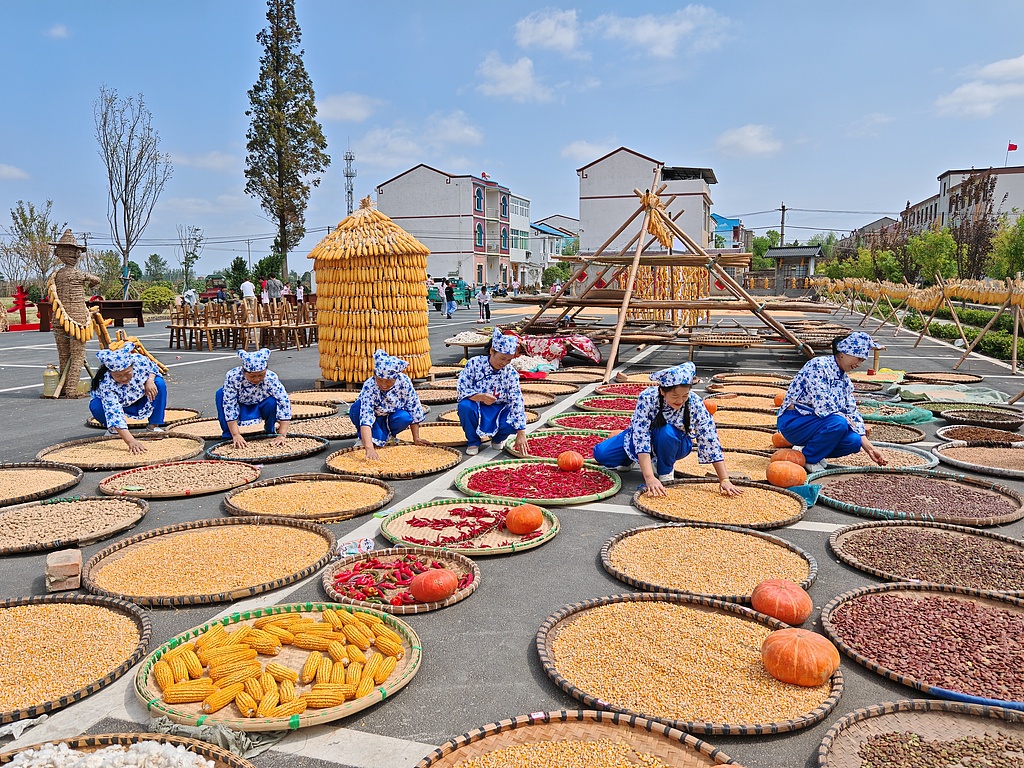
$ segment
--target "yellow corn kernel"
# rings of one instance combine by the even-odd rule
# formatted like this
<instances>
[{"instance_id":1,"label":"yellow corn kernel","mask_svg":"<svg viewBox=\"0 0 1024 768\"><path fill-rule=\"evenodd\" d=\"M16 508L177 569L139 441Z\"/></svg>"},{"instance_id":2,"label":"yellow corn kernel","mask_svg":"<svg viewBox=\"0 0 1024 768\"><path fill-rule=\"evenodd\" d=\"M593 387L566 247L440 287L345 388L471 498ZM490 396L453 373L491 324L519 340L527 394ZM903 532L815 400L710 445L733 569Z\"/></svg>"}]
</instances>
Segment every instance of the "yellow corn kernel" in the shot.
<instances>
[{"instance_id":1,"label":"yellow corn kernel","mask_svg":"<svg viewBox=\"0 0 1024 768\"><path fill-rule=\"evenodd\" d=\"M243 691L235 696L235 704L242 716L248 718L257 716L257 701L247 691Z\"/></svg>"},{"instance_id":2,"label":"yellow corn kernel","mask_svg":"<svg viewBox=\"0 0 1024 768\"><path fill-rule=\"evenodd\" d=\"M324 708L338 706L344 703L346 699L346 695L340 691L311 691L303 694L300 700L305 701L310 708Z\"/></svg>"},{"instance_id":3,"label":"yellow corn kernel","mask_svg":"<svg viewBox=\"0 0 1024 768\"><path fill-rule=\"evenodd\" d=\"M265 632L274 636L283 644L292 644L294 640L294 634L286 629L276 625L270 624L265 627Z\"/></svg>"},{"instance_id":4,"label":"yellow corn kernel","mask_svg":"<svg viewBox=\"0 0 1024 768\"><path fill-rule=\"evenodd\" d=\"M352 662L346 669L346 674L345 683L352 685L358 685L361 679L363 667L363 664L356 662Z\"/></svg>"},{"instance_id":5,"label":"yellow corn kernel","mask_svg":"<svg viewBox=\"0 0 1024 768\"><path fill-rule=\"evenodd\" d=\"M265 671L271 675L277 682L289 681L293 683L299 679L299 673L292 669L276 662L271 662L266 665Z\"/></svg>"},{"instance_id":6,"label":"yellow corn kernel","mask_svg":"<svg viewBox=\"0 0 1024 768\"><path fill-rule=\"evenodd\" d=\"M384 624L373 625L371 629L375 636L376 637L383 637L401 645L401 636L396 633Z\"/></svg>"},{"instance_id":7,"label":"yellow corn kernel","mask_svg":"<svg viewBox=\"0 0 1024 768\"><path fill-rule=\"evenodd\" d=\"M362 651L356 645L348 645L346 648L346 653L351 663L365 663L366 658Z\"/></svg>"},{"instance_id":8,"label":"yellow corn kernel","mask_svg":"<svg viewBox=\"0 0 1024 768\"><path fill-rule=\"evenodd\" d=\"M216 681L241 670L255 667L261 669L258 661L250 660L244 660L240 661L231 661L221 664L217 664L209 666L209 676Z\"/></svg>"},{"instance_id":9,"label":"yellow corn kernel","mask_svg":"<svg viewBox=\"0 0 1024 768\"><path fill-rule=\"evenodd\" d=\"M251 660L256 658L257 652L253 649L247 646L241 645L229 645L206 649L199 652L198 657L201 663L206 666L214 666L233 661Z\"/></svg>"},{"instance_id":10,"label":"yellow corn kernel","mask_svg":"<svg viewBox=\"0 0 1024 768\"><path fill-rule=\"evenodd\" d=\"M377 637L375 643L376 647L382 654L400 659L404 657L404 650L401 643L395 643L389 639L382 637Z\"/></svg>"},{"instance_id":11,"label":"yellow corn kernel","mask_svg":"<svg viewBox=\"0 0 1024 768\"><path fill-rule=\"evenodd\" d=\"M374 680L375 684L380 685L384 683L395 669L398 659L395 657L391 656L385 658L374 676Z\"/></svg>"},{"instance_id":12,"label":"yellow corn kernel","mask_svg":"<svg viewBox=\"0 0 1024 768\"><path fill-rule=\"evenodd\" d=\"M327 649L327 651L333 661L336 663L348 664L348 659L344 644L336 640L330 643Z\"/></svg>"},{"instance_id":13,"label":"yellow corn kernel","mask_svg":"<svg viewBox=\"0 0 1024 768\"><path fill-rule=\"evenodd\" d=\"M180 656L171 659L167 662L174 678L175 682L181 682L190 679L189 673L184 661Z\"/></svg>"},{"instance_id":14,"label":"yellow corn kernel","mask_svg":"<svg viewBox=\"0 0 1024 768\"><path fill-rule=\"evenodd\" d=\"M367 660L364 666L361 679L365 679L367 677L373 678L383 661L384 657L381 653L372 653L367 656Z\"/></svg>"},{"instance_id":15,"label":"yellow corn kernel","mask_svg":"<svg viewBox=\"0 0 1024 768\"><path fill-rule=\"evenodd\" d=\"M262 698L265 691L262 686L258 677L253 677L244 681L244 688L246 693L248 694L257 702Z\"/></svg>"},{"instance_id":16,"label":"yellow corn kernel","mask_svg":"<svg viewBox=\"0 0 1024 768\"><path fill-rule=\"evenodd\" d=\"M243 625L231 633L227 641L227 645L237 645L243 643L253 630L251 626L247 625Z\"/></svg>"},{"instance_id":17,"label":"yellow corn kernel","mask_svg":"<svg viewBox=\"0 0 1024 768\"><path fill-rule=\"evenodd\" d=\"M291 716L304 713L308 705L306 700L296 698L291 701L283 703L276 707L268 713L268 717L291 717Z\"/></svg>"},{"instance_id":18,"label":"yellow corn kernel","mask_svg":"<svg viewBox=\"0 0 1024 768\"><path fill-rule=\"evenodd\" d=\"M195 640L194 645L197 652L205 649L209 647L215 647L210 644L227 633L223 624L214 624L204 633Z\"/></svg>"},{"instance_id":19,"label":"yellow corn kernel","mask_svg":"<svg viewBox=\"0 0 1024 768\"><path fill-rule=\"evenodd\" d=\"M279 705L279 693L276 685L274 688L266 692L257 707L257 714L262 717L266 717L271 710Z\"/></svg>"},{"instance_id":20,"label":"yellow corn kernel","mask_svg":"<svg viewBox=\"0 0 1024 768\"><path fill-rule=\"evenodd\" d=\"M189 681L173 685L163 692L163 698L166 703L173 704L194 703L203 701L208 696L217 689L207 677L199 680Z\"/></svg>"},{"instance_id":21,"label":"yellow corn kernel","mask_svg":"<svg viewBox=\"0 0 1024 768\"><path fill-rule=\"evenodd\" d=\"M202 703L202 709L204 713L209 714L217 712L229 703L233 702L238 695L244 692L242 683L236 683L229 686L223 687L207 696Z\"/></svg>"},{"instance_id":22,"label":"yellow corn kernel","mask_svg":"<svg viewBox=\"0 0 1024 768\"><path fill-rule=\"evenodd\" d=\"M216 685L221 688L228 687L238 683L243 684L245 680L258 677L260 674L260 668L259 664L254 664L250 667L233 673L216 681Z\"/></svg>"},{"instance_id":23,"label":"yellow corn kernel","mask_svg":"<svg viewBox=\"0 0 1024 768\"><path fill-rule=\"evenodd\" d=\"M195 653L191 649L187 649L178 656L184 661L189 677L195 679L202 677L203 673L203 665L200 661Z\"/></svg>"},{"instance_id":24,"label":"yellow corn kernel","mask_svg":"<svg viewBox=\"0 0 1024 768\"><path fill-rule=\"evenodd\" d=\"M297 633L293 642L293 646L307 650L326 651L330 645L331 639L323 635L304 632Z\"/></svg>"},{"instance_id":25,"label":"yellow corn kernel","mask_svg":"<svg viewBox=\"0 0 1024 768\"><path fill-rule=\"evenodd\" d=\"M313 651L308 656L301 670L300 679L303 685L311 682L314 678L318 669L320 661L323 657L321 653Z\"/></svg>"},{"instance_id":26,"label":"yellow corn kernel","mask_svg":"<svg viewBox=\"0 0 1024 768\"><path fill-rule=\"evenodd\" d=\"M355 698L359 699L369 694L373 689L374 685L374 681L372 677L364 675L361 679L355 694Z\"/></svg>"},{"instance_id":27,"label":"yellow corn kernel","mask_svg":"<svg viewBox=\"0 0 1024 768\"><path fill-rule=\"evenodd\" d=\"M152 671L155 679L162 692L165 691L176 682L170 667L166 661L160 660L153 665Z\"/></svg>"},{"instance_id":28,"label":"yellow corn kernel","mask_svg":"<svg viewBox=\"0 0 1024 768\"><path fill-rule=\"evenodd\" d=\"M318 665L317 671L315 675L315 682L320 683L327 683L331 681L331 675L334 664L332 660L328 657L322 657Z\"/></svg>"},{"instance_id":29,"label":"yellow corn kernel","mask_svg":"<svg viewBox=\"0 0 1024 768\"><path fill-rule=\"evenodd\" d=\"M364 651L370 647L371 642L354 624L350 624L343 627L342 631L348 641L359 648Z\"/></svg>"},{"instance_id":30,"label":"yellow corn kernel","mask_svg":"<svg viewBox=\"0 0 1024 768\"><path fill-rule=\"evenodd\" d=\"M282 704L290 702L296 699L297 696L293 682L286 680L280 681L279 690L279 703Z\"/></svg>"}]
</instances>

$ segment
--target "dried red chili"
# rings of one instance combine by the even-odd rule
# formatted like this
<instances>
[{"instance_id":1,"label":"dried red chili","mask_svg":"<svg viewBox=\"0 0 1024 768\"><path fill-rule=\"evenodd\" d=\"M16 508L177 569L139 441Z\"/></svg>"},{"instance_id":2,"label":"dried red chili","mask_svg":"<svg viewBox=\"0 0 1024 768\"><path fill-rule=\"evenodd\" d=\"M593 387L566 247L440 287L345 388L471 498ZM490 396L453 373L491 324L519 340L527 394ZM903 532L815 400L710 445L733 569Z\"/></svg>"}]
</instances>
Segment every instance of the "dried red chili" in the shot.
<instances>
[{"instance_id":1,"label":"dried red chili","mask_svg":"<svg viewBox=\"0 0 1024 768\"><path fill-rule=\"evenodd\" d=\"M602 410L623 411L633 412L637 406L637 398L623 397L593 397L587 399L586 406L589 408L594 408Z\"/></svg>"},{"instance_id":2,"label":"dried red chili","mask_svg":"<svg viewBox=\"0 0 1024 768\"><path fill-rule=\"evenodd\" d=\"M565 451L575 451L587 458L593 458L593 448L605 439L602 435L570 435L553 433L535 435L528 438L528 452L530 456L549 458L556 458Z\"/></svg>"},{"instance_id":3,"label":"dried red chili","mask_svg":"<svg viewBox=\"0 0 1024 768\"><path fill-rule=\"evenodd\" d=\"M579 414L575 415L558 417L555 423L559 426L567 428L578 429L623 430L630 426L631 417L606 414Z\"/></svg>"},{"instance_id":4,"label":"dried red chili","mask_svg":"<svg viewBox=\"0 0 1024 768\"><path fill-rule=\"evenodd\" d=\"M550 499L584 497L606 491L615 485L613 480L604 473L585 467L577 472L562 472L555 464L539 463L526 463L522 464L489 466L473 473L467 483L468 489L490 495L523 499Z\"/></svg>"}]
</instances>

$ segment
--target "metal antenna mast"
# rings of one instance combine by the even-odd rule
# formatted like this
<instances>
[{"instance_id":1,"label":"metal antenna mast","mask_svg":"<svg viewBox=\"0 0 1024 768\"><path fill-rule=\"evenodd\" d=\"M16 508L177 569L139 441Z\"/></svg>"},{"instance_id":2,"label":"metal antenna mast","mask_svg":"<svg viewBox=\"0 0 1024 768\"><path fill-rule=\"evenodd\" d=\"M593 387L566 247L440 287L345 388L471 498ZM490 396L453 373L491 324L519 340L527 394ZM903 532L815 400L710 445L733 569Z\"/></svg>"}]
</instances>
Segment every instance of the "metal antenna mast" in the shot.
<instances>
[{"instance_id":1,"label":"metal antenna mast","mask_svg":"<svg viewBox=\"0 0 1024 768\"><path fill-rule=\"evenodd\" d=\"M353 163L355 156L350 148L342 155L346 163L344 172L346 197L347 215L352 215L354 208L354 185L353 181L356 176L356 172L353 167Z\"/></svg>"}]
</instances>

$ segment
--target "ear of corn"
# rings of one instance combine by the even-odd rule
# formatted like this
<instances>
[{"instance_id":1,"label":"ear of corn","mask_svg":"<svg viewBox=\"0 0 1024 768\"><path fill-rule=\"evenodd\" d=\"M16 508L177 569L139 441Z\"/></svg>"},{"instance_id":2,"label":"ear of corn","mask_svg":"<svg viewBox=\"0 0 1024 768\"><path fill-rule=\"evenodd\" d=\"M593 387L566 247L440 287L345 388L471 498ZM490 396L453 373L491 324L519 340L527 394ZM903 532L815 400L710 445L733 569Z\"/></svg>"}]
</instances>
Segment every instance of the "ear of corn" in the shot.
<instances>
[{"instance_id":1,"label":"ear of corn","mask_svg":"<svg viewBox=\"0 0 1024 768\"><path fill-rule=\"evenodd\" d=\"M322 657L319 663L317 671L315 675L315 681L318 683L329 683L331 680L331 676L334 664L332 660L328 657Z\"/></svg>"},{"instance_id":2,"label":"ear of corn","mask_svg":"<svg viewBox=\"0 0 1024 768\"><path fill-rule=\"evenodd\" d=\"M257 663L248 668L242 669L216 681L217 686L221 688L229 687L237 683L242 684L248 679L258 677L261 672L260 665Z\"/></svg>"},{"instance_id":3,"label":"ear of corn","mask_svg":"<svg viewBox=\"0 0 1024 768\"><path fill-rule=\"evenodd\" d=\"M367 650L371 644L370 640L366 636L356 625L351 624L343 627L342 631L349 642L363 651Z\"/></svg>"},{"instance_id":4,"label":"ear of corn","mask_svg":"<svg viewBox=\"0 0 1024 768\"><path fill-rule=\"evenodd\" d=\"M292 669L276 662L271 662L266 665L265 671L271 675L276 681L281 682L288 681L294 683L299 679L299 673Z\"/></svg>"},{"instance_id":5,"label":"ear of corn","mask_svg":"<svg viewBox=\"0 0 1024 768\"><path fill-rule=\"evenodd\" d=\"M356 662L352 662L346 669L345 683L352 685L358 685L361 679L363 667L363 664Z\"/></svg>"},{"instance_id":6,"label":"ear of corn","mask_svg":"<svg viewBox=\"0 0 1024 768\"><path fill-rule=\"evenodd\" d=\"M268 635L267 639L261 638L249 642L250 646L259 654L271 656L275 656L279 654L282 648L282 644L279 638L272 635Z\"/></svg>"},{"instance_id":7,"label":"ear of corn","mask_svg":"<svg viewBox=\"0 0 1024 768\"><path fill-rule=\"evenodd\" d=\"M320 661L323 658L321 653L317 651L313 651L307 657L300 674L300 679L302 684L307 684L313 681L319 667Z\"/></svg>"},{"instance_id":8,"label":"ear of corn","mask_svg":"<svg viewBox=\"0 0 1024 768\"><path fill-rule=\"evenodd\" d=\"M337 663L347 663L348 660L345 649L345 645L341 642L336 640L330 643L327 649L328 653L333 661Z\"/></svg>"},{"instance_id":9,"label":"ear of corn","mask_svg":"<svg viewBox=\"0 0 1024 768\"><path fill-rule=\"evenodd\" d=\"M332 638L319 634L301 632L296 634L293 642L293 646L307 650L326 651L330 644Z\"/></svg>"},{"instance_id":10,"label":"ear of corn","mask_svg":"<svg viewBox=\"0 0 1024 768\"><path fill-rule=\"evenodd\" d=\"M176 684L171 686L163 692L163 698L166 703L173 704L194 703L203 701L208 696L218 689L209 678L201 678L197 680L192 680Z\"/></svg>"},{"instance_id":11,"label":"ear of corn","mask_svg":"<svg viewBox=\"0 0 1024 768\"><path fill-rule=\"evenodd\" d=\"M203 674L203 666L195 653L190 648L178 656L183 660L190 678L195 679L200 678Z\"/></svg>"},{"instance_id":12,"label":"ear of corn","mask_svg":"<svg viewBox=\"0 0 1024 768\"><path fill-rule=\"evenodd\" d=\"M368 626L377 625L382 625L383 621L379 616L361 611L354 614L355 618L363 624Z\"/></svg>"},{"instance_id":13,"label":"ear of corn","mask_svg":"<svg viewBox=\"0 0 1024 768\"><path fill-rule=\"evenodd\" d=\"M350 663L365 663L366 658L361 649L355 645L348 645L346 648L346 654L350 661Z\"/></svg>"},{"instance_id":14,"label":"ear of corn","mask_svg":"<svg viewBox=\"0 0 1024 768\"><path fill-rule=\"evenodd\" d=\"M233 702L238 695L244 692L242 683L236 683L231 685L223 687L207 696L202 703L202 709L204 713L209 714L217 712L229 703Z\"/></svg>"},{"instance_id":15,"label":"ear of corn","mask_svg":"<svg viewBox=\"0 0 1024 768\"><path fill-rule=\"evenodd\" d=\"M294 642L294 634L282 627L270 624L265 627L265 632L274 636L283 644L290 644Z\"/></svg>"},{"instance_id":16,"label":"ear of corn","mask_svg":"<svg viewBox=\"0 0 1024 768\"><path fill-rule=\"evenodd\" d=\"M262 671L259 662L254 660L242 660L238 661L231 661L221 664L213 665L209 667L209 675L213 680L217 681L241 670L246 670L254 668Z\"/></svg>"},{"instance_id":17,"label":"ear of corn","mask_svg":"<svg viewBox=\"0 0 1024 768\"><path fill-rule=\"evenodd\" d=\"M374 685L374 681L373 677L364 675L361 679L356 691L355 698L361 698L369 694L373 689Z\"/></svg>"},{"instance_id":18,"label":"ear of corn","mask_svg":"<svg viewBox=\"0 0 1024 768\"><path fill-rule=\"evenodd\" d=\"M263 690L264 694L271 689L277 689L278 685L276 679L268 672L265 669L259 678L261 687Z\"/></svg>"},{"instance_id":19,"label":"ear of corn","mask_svg":"<svg viewBox=\"0 0 1024 768\"><path fill-rule=\"evenodd\" d=\"M301 714L305 712L307 708L307 700L297 698L287 702L281 703L267 714L270 717L290 717L294 715Z\"/></svg>"},{"instance_id":20,"label":"ear of corn","mask_svg":"<svg viewBox=\"0 0 1024 768\"><path fill-rule=\"evenodd\" d=\"M188 651L195 652L195 642L188 642L177 646L167 651L162 657L163 660L167 661Z\"/></svg>"},{"instance_id":21,"label":"ear of corn","mask_svg":"<svg viewBox=\"0 0 1024 768\"><path fill-rule=\"evenodd\" d=\"M294 684L290 681L284 680L279 683L279 703L283 704L295 700L297 696Z\"/></svg>"},{"instance_id":22,"label":"ear of corn","mask_svg":"<svg viewBox=\"0 0 1024 768\"><path fill-rule=\"evenodd\" d=\"M194 647L197 652L208 648L211 648L227 639L224 625L220 624L214 624L204 633L197 638L194 643Z\"/></svg>"},{"instance_id":23,"label":"ear of corn","mask_svg":"<svg viewBox=\"0 0 1024 768\"><path fill-rule=\"evenodd\" d=\"M255 677L244 680L244 691L257 702L263 697L264 691L263 687L260 682L260 678Z\"/></svg>"},{"instance_id":24,"label":"ear of corn","mask_svg":"<svg viewBox=\"0 0 1024 768\"><path fill-rule=\"evenodd\" d=\"M325 708L342 705L346 699L344 693L337 691L310 691L302 695L301 700L305 701L309 708Z\"/></svg>"},{"instance_id":25,"label":"ear of corn","mask_svg":"<svg viewBox=\"0 0 1024 768\"><path fill-rule=\"evenodd\" d=\"M340 663L336 663L333 667L330 681L328 682L335 684L342 684L346 682L346 673L347 665Z\"/></svg>"},{"instance_id":26,"label":"ear of corn","mask_svg":"<svg viewBox=\"0 0 1024 768\"><path fill-rule=\"evenodd\" d=\"M374 675L374 680L375 684L380 685L384 683L395 669L398 659L392 655L388 657L384 658L379 668Z\"/></svg>"},{"instance_id":27,"label":"ear of corn","mask_svg":"<svg viewBox=\"0 0 1024 768\"><path fill-rule=\"evenodd\" d=\"M325 609L322 613L323 620L331 625L335 628L340 629L344 626L345 623L338 611L331 609ZM342 613L348 613L343 611Z\"/></svg>"},{"instance_id":28,"label":"ear of corn","mask_svg":"<svg viewBox=\"0 0 1024 768\"><path fill-rule=\"evenodd\" d=\"M374 635L379 638L382 637L386 638L397 644L401 644L401 637L385 625L383 624L375 624L371 629Z\"/></svg>"},{"instance_id":29,"label":"ear of corn","mask_svg":"<svg viewBox=\"0 0 1024 768\"><path fill-rule=\"evenodd\" d=\"M231 632L226 644L233 645L242 644L253 631L253 627L246 624Z\"/></svg>"},{"instance_id":30,"label":"ear of corn","mask_svg":"<svg viewBox=\"0 0 1024 768\"><path fill-rule=\"evenodd\" d=\"M172 673L175 682L181 682L190 679L189 673L184 661L180 655L170 659L167 663Z\"/></svg>"},{"instance_id":31,"label":"ear of corn","mask_svg":"<svg viewBox=\"0 0 1024 768\"><path fill-rule=\"evenodd\" d=\"M244 690L235 697L235 702L236 706L243 717L255 717L257 713L257 702L251 694Z\"/></svg>"},{"instance_id":32,"label":"ear of corn","mask_svg":"<svg viewBox=\"0 0 1024 768\"><path fill-rule=\"evenodd\" d=\"M230 645L228 646L220 646L200 651L198 656L200 663L206 666L215 665L219 665L233 661L242 661L255 659L257 655L257 651L247 646L237 645Z\"/></svg>"},{"instance_id":33,"label":"ear of corn","mask_svg":"<svg viewBox=\"0 0 1024 768\"><path fill-rule=\"evenodd\" d=\"M383 661L383 655L379 653L372 653L368 656L362 672L362 679L374 677L380 666Z\"/></svg>"},{"instance_id":34,"label":"ear of corn","mask_svg":"<svg viewBox=\"0 0 1024 768\"><path fill-rule=\"evenodd\" d=\"M274 709L279 703L279 692L275 684L275 687L265 692L257 707L257 713L259 716L266 717L270 711Z\"/></svg>"},{"instance_id":35,"label":"ear of corn","mask_svg":"<svg viewBox=\"0 0 1024 768\"><path fill-rule=\"evenodd\" d=\"M170 667L166 661L160 660L154 664L152 669L154 677L161 691L165 691L175 683L174 677Z\"/></svg>"},{"instance_id":36,"label":"ear of corn","mask_svg":"<svg viewBox=\"0 0 1024 768\"><path fill-rule=\"evenodd\" d=\"M400 659L404 656L404 651L401 643L396 643L389 639L384 637L377 637L375 641L375 645L380 652L387 656L391 656Z\"/></svg>"}]
</instances>

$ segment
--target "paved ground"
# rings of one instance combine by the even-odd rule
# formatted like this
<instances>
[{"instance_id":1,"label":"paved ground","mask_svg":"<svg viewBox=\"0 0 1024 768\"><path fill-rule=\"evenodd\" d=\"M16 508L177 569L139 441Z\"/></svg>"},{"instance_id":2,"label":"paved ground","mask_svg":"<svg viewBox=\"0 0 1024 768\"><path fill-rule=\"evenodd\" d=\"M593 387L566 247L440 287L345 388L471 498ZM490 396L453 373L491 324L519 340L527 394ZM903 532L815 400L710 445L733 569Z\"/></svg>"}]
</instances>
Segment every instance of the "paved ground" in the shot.
<instances>
[{"instance_id":1,"label":"paved ground","mask_svg":"<svg viewBox=\"0 0 1024 768\"><path fill-rule=\"evenodd\" d=\"M653 522L628 504L640 476L625 475L622 493L604 503L557 509L562 534L541 548L510 556L480 558L482 585L470 599L444 610L407 619L423 639L424 663L417 677L392 699L340 723L296 732L254 762L261 768L276 766L371 766L389 768L412 765L436 745L477 726L506 717L538 711L578 708L577 703L549 682L537 658L533 637L545 618L563 606L584 599L631 591L602 570L598 555L602 543L620 531ZM0 335L0 400L6 436L0 461L30 460L43 447L65 440L101 434L82 425L87 415L87 401L40 401L42 368L57 359L50 335L28 332ZM845 659L846 691L832 716L815 728L789 735L758 738L708 738L741 763L754 768L814 765L817 746L830 725L850 710L894 699L913 697L913 690L890 683ZM140 729L148 717L130 689L131 672L115 684L54 715L47 722L27 732L15 745L88 732ZM139 336L171 368L169 405L198 408L214 416L213 394L237 358L230 352L167 351L165 328L148 323ZM837 594L873 580L838 563L827 549L828 532L859 520L819 505L810 509L803 522L774 533L811 552L819 563L819 577L810 590L818 609ZM154 627L151 648L181 631L216 616L255 606L324 598L317 576L305 581L234 605L151 611ZM889 347L882 364L912 370L948 369L960 354L945 345L926 339L917 350L910 349L915 337L904 334L894 340L889 329L882 337ZM702 351L696 360L701 376L729 370L797 370L801 361L794 353ZM133 534L173 523L220 516L220 495L189 500L157 501ZM43 554L0 558L2 597L43 594ZM469 464L495 459L499 454L487 449L445 475L397 483L396 507L451 495L454 474ZM271 363L289 389L308 389L318 374L316 349L274 353ZM435 363L456 362L462 348L445 349L442 339L473 326L474 313L462 311L451 322L432 312L430 333ZM1004 366L974 355L962 368L986 375L986 385L1013 394L1024 386L1024 377L1012 377ZM653 347L642 350L625 348L621 360L639 371L663 367L685 360L683 351ZM264 478L323 469L323 455L265 467ZM340 541L377 533L377 522L363 518L330 526ZM105 473L89 472L75 492L93 493ZM573 394L547 409L548 414L572 409ZM1024 522L999 528L1000 533L1024 537ZM495 319L517 316L522 310L497 305ZM112 542L84 547L85 559ZM931 442L938 421L924 426ZM377 535L378 547L388 543Z\"/></svg>"}]
</instances>

